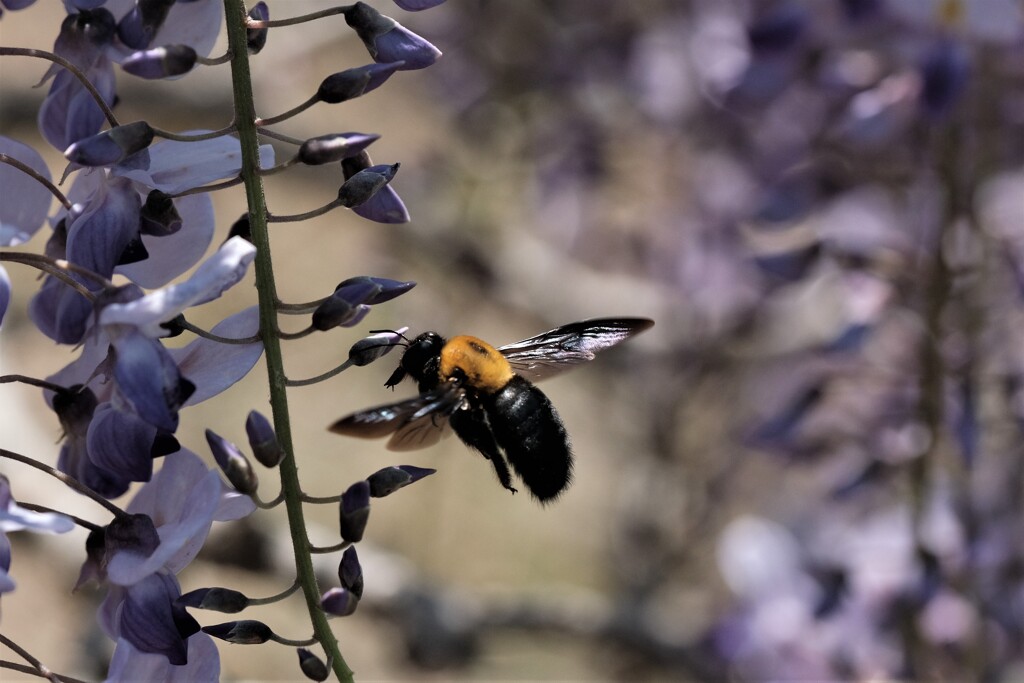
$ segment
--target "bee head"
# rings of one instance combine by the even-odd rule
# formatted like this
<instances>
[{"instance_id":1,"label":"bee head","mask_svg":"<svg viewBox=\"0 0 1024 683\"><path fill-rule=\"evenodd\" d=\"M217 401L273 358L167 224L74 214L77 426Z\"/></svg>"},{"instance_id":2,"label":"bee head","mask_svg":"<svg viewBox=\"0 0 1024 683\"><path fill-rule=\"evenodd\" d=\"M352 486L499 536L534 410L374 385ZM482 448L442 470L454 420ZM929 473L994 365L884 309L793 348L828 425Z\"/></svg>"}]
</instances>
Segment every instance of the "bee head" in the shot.
<instances>
[{"instance_id":1,"label":"bee head","mask_svg":"<svg viewBox=\"0 0 1024 683\"><path fill-rule=\"evenodd\" d=\"M406 349L399 366L390 377L386 383L387 387L392 388L398 384L408 375L422 385L426 383L436 383L438 362L445 340L435 332L425 332L410 341L402 335Z\"/></svg>"}]
</instances>

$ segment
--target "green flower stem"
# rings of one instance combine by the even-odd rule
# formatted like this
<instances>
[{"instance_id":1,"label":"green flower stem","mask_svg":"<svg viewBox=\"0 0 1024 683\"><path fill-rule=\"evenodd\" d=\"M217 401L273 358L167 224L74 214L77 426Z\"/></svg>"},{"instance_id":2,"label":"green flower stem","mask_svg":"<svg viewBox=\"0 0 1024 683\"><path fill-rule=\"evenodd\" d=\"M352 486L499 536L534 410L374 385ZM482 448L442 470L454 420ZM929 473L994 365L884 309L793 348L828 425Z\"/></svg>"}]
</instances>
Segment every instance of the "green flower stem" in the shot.
<instances>
[{"instance_id":1,"label":"green flower stem","mask_svg":"<svg viewBox=\"0 0 1024 683\"><path fill-rule=\"evenodd\" d=\"M304 518L302 496L292 440L287 398L286 379L276 317L276 290L267 221L268 213L260 174L256 117L246 44L247 16L243 0L224 0L229 49L232 55L231 65L236 123L242 151L242 174L245 180L252 240L257 249L255 260L256 285L258 290L261 329L263 337L274 426L280 444L286 455L279 465L279 469L296 563L297 579L301 586L316 639L330 658L336 678L340 681L353 681L353 675L339 651L337 640L320 605L320 591L316 580Z\"/></svg>"}]
</instances>

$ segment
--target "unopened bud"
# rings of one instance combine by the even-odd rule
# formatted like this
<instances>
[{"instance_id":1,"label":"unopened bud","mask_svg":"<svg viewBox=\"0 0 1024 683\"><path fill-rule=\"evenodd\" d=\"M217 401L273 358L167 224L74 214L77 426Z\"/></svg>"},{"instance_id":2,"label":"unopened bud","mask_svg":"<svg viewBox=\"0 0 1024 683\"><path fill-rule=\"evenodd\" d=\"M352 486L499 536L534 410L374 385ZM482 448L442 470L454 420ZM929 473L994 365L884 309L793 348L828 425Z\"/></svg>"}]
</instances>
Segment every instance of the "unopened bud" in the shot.
<instances>
[{"instance_id":1,"label":"unopened bud","mask_svg":"<svg viewBox=\"0 0 1024 683\"><path fill-rule=\"evenodd\" d=\"M251 54L256 54L260 52L266 44L269 28L264 26L263 28L253 28L247 29L247 51ZM256 3L248 13L249 19L256 21L265 21L269 20L269 9L265 1L261 0Z\"/></svg>"},{"instance_id":2,"label":"unopened bud","mask_svg":"<svg viewBox=\"0 0 1024 683\"><path fill-rule=\"evenodd\" d=\"M230 589L218 587L211 587L194 590L179 597L175 602L181 606L228 613L236 613L246 608L250 601L243 593Z\"/></svg>"},{"instance_id":3,"label":"unopened bud","mask_svg":"<svg viewBox=\"0 0 1024 683\"><path fill-rule=\"evenodd\" d=\"M375 89L381 85L397 70L401 67L402 63L381 63L348 69L328 76L321 83L317 92L317 100L327 103L334 104L354 99Z\"/></svg>"},{"instance_id":4,"label":"unopened bud","mask_svg":"<svg viewBox=\"0 0 1024 683\"><path fill-rule=\"evenodd\" d=\"M310 165L318 165L336 162L359 153L379 138L379 135L350 132L320 136L306 140L300 147L298 157L303 164Z\"/></svg>"},{"instance_id":5,"label":"unopened bud","mask_svg":"<svg viewBox=\"0 0 1024 683\"><path fill-rule=\"evenodd\" d=\"M400 162L390 165L376 165L359 171L346 180L339 189L338 195L341 205L347 208L352 208L364 203L392 180L400 167Z\"/></svg>"},{"instance_id":6,"label":"unopened bud","mask_svg":"<svg viewBox=\"0 0 1024 683\"><path fill-rule=\"evenodd\" d=\"M328 668L325 663L321 659L305 648L297 648L300 667L304 675L311 680L319 682L326 680L330 673Z\"/></svg>"},{"instance_id":7,"label":"unopened bud","mask_svg":"<svg viewBox=\"0 0 1024 683\"><path fill-rule=\"evenodd\" d=\"M273 636L273 632L267 625L255 620L241 620L203 627L202 631L214 637L236 644L259 644L269 641Z\"/></svg>"},{"instance_id":8,"label":"unopened bud","mask_svg":"<svg viewBox=\"0 0 1024 683\"><path fill-rule=\"evenodd\" d=\"M377 471L367 479L370 489L370 496L380 498L388 495L437 471L433 469L404 465L402 466L390 466Z\"/></svg>"},{"instance_id":9,"label":"unopened bud","mask_svg":"<svg viewBox=\"0 0 1024 683\"><path fill-rule=\"evenodd\" d=\"M370 499L369 484L365 481L359 481L348 488L342 495L339 508L340 534L343 540L355 543L360 541L363 537L370 510Z\"/></svg>"},{"instance_id":10,"label":"unopened bud","mask_svg":"<svg viewBox=\"0 0 1024 683\"><path fill-rule=\"evenodd\" d=\"M251 411L247 418L245 426L250 446L256 459L264 466L270 468L276 467L281 461L285 454L279 443L273 428L267 418L257 411Z\"/></svg>"},{"instance_id":11,"label":"unopened bud","mask_svg":"<svg viewBox=\"0 0 1024 683\"><path fill-rule=\"evenodd\" d=\"M357 598L361 598L363 593L364 583L363 575L356 550L354 546L345 549L340 562L338 573L341 586L352 592Z\"/></svg>"},{"instance_id":12,"label":"unopened bud","mask_svg":"<svg viewBox=\"0 0 1024 683\"><path fill-rule=\"evenodd\" d=\"M321 606L325 612L337 616L343 617L351 615L357 609L359 598L350 591L344 588L333 588L324 593L321 599Z\"/></svg>"},{"instance_id":13,"label":"unopened bud","mask_svg":"<svg viewBox=\"0 0 1024 683\"><path fill-rule=\"evenodd\" d=\"M247 459L234 444L220 436L208 428L205 433L209 445L216 461L233 487L238 491L246 495L251 495L255 493L258 487L258 479Z\"/></svg>"},{"instance_id":14,"label":"unopened bud","mask_svg":"<svg viewBox=\"0 0 1024 683\"><path fill-rule=\"evenodd\" d=\"M71 162L88 167L94 167L112 165L148 147L154 138L154 131L144 120L121 125L75 142L66 149L64 155Z\"/></svg>"},{"instance_id":15,"label":"unopened bud","mask_svg":"<svg viewBox=\"0 0 1024 683\"><path fill-rule=\"evenodd\" d=\"M403 334L409 327L403 327L396 330L379 332L360 339L349 350L349 361L352 365L360 367L371 363L390 352L401 343Z\"/></svg>"},{"instance_id":16,"label":"unopened bud","mask_svg":"<svg viewBox=\"0 0 1024 683\"><path fill-rule=\"evenodd\" d=\"M178 44L159 47L132 53L121 64L123 70L138 77L148 79L159 79L177 76L190 72L197 62L197 53L192 47L182 44Z\"/></svg>"}]
</instances>

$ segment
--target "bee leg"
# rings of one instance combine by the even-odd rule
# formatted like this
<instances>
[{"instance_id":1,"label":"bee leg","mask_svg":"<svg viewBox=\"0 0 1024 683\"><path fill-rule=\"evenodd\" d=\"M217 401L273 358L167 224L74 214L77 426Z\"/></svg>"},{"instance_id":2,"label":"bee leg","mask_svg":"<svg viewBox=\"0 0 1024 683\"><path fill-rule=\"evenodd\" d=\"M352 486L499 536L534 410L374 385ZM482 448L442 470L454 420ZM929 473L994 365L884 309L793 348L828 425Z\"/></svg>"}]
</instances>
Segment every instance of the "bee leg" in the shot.
<instances>
[{"instance_id":1,"label":"bee leg","mask_svg":"<svg viewBox=\"0 0 1024 683\"><path fill-rule=\"evenodd\" d=\"M476 450L492 463L496 474L502 486L515 494L518 490L511 485L511 475L508 465L495 440L483 410L479 408L468 408L454 412L450 419L450 424L460 439L468 446Z\"/></svg>"}]
</instances>

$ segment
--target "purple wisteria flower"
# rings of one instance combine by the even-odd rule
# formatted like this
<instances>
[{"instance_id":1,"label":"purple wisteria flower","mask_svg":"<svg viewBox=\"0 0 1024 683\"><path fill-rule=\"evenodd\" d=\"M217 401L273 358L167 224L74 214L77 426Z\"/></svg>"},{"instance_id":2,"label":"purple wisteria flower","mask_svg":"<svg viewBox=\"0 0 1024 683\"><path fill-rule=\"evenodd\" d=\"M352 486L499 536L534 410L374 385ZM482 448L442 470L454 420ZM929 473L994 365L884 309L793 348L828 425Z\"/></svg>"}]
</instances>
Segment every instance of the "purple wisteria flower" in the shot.
<instances>
[{"instance_id":1,"label":"purple wisteria flower","mask_svg":"<svg viewBox=\"0 0 1024 683\"><path fill-rule=\"evenodd\" d=\"M372 58L379 63L388 63L403 62L401 69L406 70L422 69L431 65L441 56L441 52L432 44L404 27L393 19L381 14L372 7L362 2L356 2L345 14L346 22L352 27L363 42Z\"/></svg>"},{"instance_id":2,"label":"purple wisteria flower","mask_svg":"<svg viewBox=\"0 0 1024 683\"><path fill-rule=\"evenodd\" d=\"M95 331L88 336L79 358L48 379L59 386L87 387L52 397L67 437L59 462L60 470L73 474L103 496L120 495L131 481L147 481L152 469L152 458L165 454L170 435L177 429L179 409L218 394L245 376L262 354L262 343L227 344L202 337L181 348L166 349L159 340L170 332L163 324L177 317L186 308L208 302L241 279L256 249L241 237L231 238L186 281L143 295L138 291L121 302L105 304L98 313ZM242 339L253 336L258 329L258 308L252 307L230 316L212 329L213 335Z\"/></svg>"},{"instance_id":3,"label":"purple wisteria flower","mask_svg":"<svg viewBox=\"0 0 1024 683\"><path fill-rule=\"evenodd\" d=\"M16 531L27 530L39 533L61 534L72 530L75 525L71 518L58 513L32 511L17 505L11 493L10 485L6 476L0 474L0 594L14 590L15 584L8 574L11 564L11 549L7 533Z\"/></svg>"},{"instance_id":4,"label":"purple wisteria flower","mask_svg":"<svg viewBox=\"0 0 1024 683\"><path fill-rule=\"evenodd\" d=\"M172 665L196 665L187 656L191 649L189 643L199 627L175 601L182 595L174 576L192 561L202 546L214 521L229 521L245 517L255 509L253 502L224 485L216 471L208 469L193 452L181 450L166 457L162 468L139 490L126 510L128 516L114 520L103 535L102 544L84 564L80 583L93 577L110 585L110 590L100 610L100 625L110 638L122 639L141 652L161 655Z\"/></svg>"}]
</instances>

